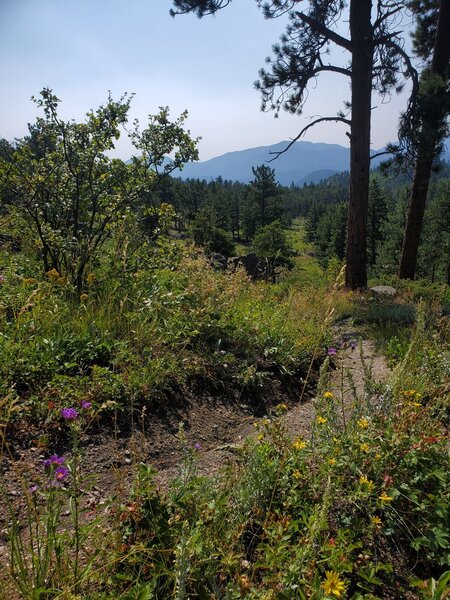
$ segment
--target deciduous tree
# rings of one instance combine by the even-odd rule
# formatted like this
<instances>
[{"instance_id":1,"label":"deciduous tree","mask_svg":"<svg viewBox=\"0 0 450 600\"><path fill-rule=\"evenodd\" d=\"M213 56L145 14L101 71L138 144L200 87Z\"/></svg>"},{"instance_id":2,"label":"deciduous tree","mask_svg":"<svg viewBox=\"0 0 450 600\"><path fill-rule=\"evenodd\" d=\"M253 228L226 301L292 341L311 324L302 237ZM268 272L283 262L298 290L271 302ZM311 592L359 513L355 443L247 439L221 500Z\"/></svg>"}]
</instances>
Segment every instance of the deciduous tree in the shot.
<instances>
[{"instance_id":1,"label":"deciduous tree","mask_svg":"<svg viewBox=\"0 0 450 600\"><path fill-rule=\"evenodd\" d=\"M50 89L43 89L36 103L45 113L30 128L29 136L18 141L10 159L0 158L1 185L10 203L37 237L45 271L55 270L62 276L67 277L79 294L82 290L87 264L98 256L101 248L116 224L131 210L143 204L146 198L164 178L188 160L197 159L196 143L184 129L185 113L171 123L168 108L162 108L158 114L150 117L147 127L141 131L136 121L130 135L137 153L129 164L108 155L120 135L121 127L127 123L131 97L126 95L115 102L110 96L105 104L87 114L84 122L63 121L58 114L59 100ZM167 162L167 154L172 152L175 158Z\"/></svg>"}]
</instances>

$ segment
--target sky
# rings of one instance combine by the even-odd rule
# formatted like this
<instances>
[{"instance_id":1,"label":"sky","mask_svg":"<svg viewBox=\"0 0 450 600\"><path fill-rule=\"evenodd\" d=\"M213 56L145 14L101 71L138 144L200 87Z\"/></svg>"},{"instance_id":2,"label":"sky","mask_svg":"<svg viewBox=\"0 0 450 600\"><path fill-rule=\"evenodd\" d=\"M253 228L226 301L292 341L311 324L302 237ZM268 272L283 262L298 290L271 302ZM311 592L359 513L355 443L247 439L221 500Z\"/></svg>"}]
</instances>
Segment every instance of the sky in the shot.
<instances>
[{"instance_id":1,"label":"sky","mask_svg":"<svg viewBox=\"0 0 450 600\"><path fill-rule=\"evenodd\" d=\"M193 15L169 16L172 0L0 0L0 136L11 141L27 134L27 123L33 123L40 112L30 98L44 87L50 87L61 100L60 113L63 118L80 120L89 109L94 109L106 101L109 90L116 100L125 92L135 93L129 117L138 119L144 125L149 114L155 114L160 106L169 106L171 117L175 119L183 110L188 109L187 126L193 137L202 136L199 147L201 161L232 151L273 144L293 138L315 116L334 116L349 96L347 79L337 74L323 74L311 88L302 116L281 113L277 120L271 112L261 112L259 92L253 87L259 71L284 29L283 19L265 21L254 0L237 0L213 17L197 18ZM404 93L385 104L373 97L372 147L376 149L395 139L399 113L405 108L406 97ZM345 125L339 124L323 124L308 131L302 139L314 142L336 143L348 146ZM127 160L132 152L131 143L124 137L117 143L117 155ZM336 60L344 61L346 57L335 55Z\"/></svg>"}]
</instances>

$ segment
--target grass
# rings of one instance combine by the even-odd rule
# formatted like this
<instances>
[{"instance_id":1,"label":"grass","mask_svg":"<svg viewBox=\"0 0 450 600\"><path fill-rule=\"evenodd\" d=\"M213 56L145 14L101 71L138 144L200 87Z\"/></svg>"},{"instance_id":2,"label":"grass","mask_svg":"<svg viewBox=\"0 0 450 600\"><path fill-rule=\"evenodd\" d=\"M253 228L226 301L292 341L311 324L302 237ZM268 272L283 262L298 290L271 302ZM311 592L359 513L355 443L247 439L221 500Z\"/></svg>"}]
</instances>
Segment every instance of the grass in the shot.
<instances>
[{"instance_id":1,"label":"grass","mask_svg":"<svg viewBox=\"0 0 450 600\"><path fill-rule=\"evenodd\" d=\"M30 420L68 432L72 451L61 466L55 459L36 476L36 491L24 480L25 519L16 513L12 502L9 532L10 569L0 579L9 596L14 588L22 598L148 599L197 598L268 600L420 598L445 598L449 543L447 524L449 498L447 441L450 374L450 324L436 303L419 304L413 326L404 303L400 309L383 302L374 307L367 297L351 295L332 285L340 265L323 274L311 256L300 256L293 272L277 285L250 282L242 273L216 274L202 257L186 247L178 251L163 245L149 267L124 270L106 261L93 271L86 293L77 304L65 283L37 274L32 263L19 256L3 258L4 279L0 288L2 452L6 451L9 424ZM150 408L156 396L170 403L173 393L192 378L256 390L270 373L311 375L311 364L322 363L311 438L290 437L281 418L287 408L281 405L255 424L256 435L237 450L236 461L212 478L199 475L197 449L188 446L182 427L177 435L185 456L178 476L165 491L159 488L151 465L134 464L134 483L127 496L109 499L108 521L84 520L81 511L89 496L89 484L82 479L80 435L95 414L132 413L135 402ZM332 339L332 320L346 315L357 317L378 332L379 347L390 348L395 369L384 387L365 381L370 394L354 398L354 405L343 422L341 402L328 388L329 361L325 352ZM76 408L77 416L62 423L61 409ZM300 224L291 232L305 252ZM396 343L392 333L401 324Z\"/></svg>"}]
</instances>

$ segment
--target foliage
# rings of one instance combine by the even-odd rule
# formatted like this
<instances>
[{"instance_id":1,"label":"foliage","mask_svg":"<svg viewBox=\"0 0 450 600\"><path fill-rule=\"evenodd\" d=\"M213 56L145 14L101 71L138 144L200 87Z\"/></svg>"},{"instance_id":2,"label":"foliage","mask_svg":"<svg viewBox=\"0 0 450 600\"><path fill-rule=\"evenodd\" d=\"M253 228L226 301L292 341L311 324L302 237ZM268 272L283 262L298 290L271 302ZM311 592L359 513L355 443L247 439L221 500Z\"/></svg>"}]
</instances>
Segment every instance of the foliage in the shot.
<instances>
[{"instance_id":1,"label":"foliage","mask_svg":"<svg viewBox=\"0 0 450 600\"><path fill-rule=\"evenodd\" d=\"M199 477L195 465L195 450L186 449L186 461L180 476L163 502L152 482L152 474L147 472L144 489L140 479L133 498L140 508L126 522L125 532L127 543L120 572L137 589L147 585L152 597L167 598L197 593L232 598L322 598L327 595L337 598L378 598L388 591L398 597L414 590L414 583L408 577L411 568L421 577L443 573L448 559L449 540L446 531L446 518L449 501L445 433L438 408L442 387L429 387L428 392L394 387L397 391L380 390L364 401L361 397L343 421L341 401L325 388L317 402L317 415L312 439L288 438L278 417L286 408L280 405L274 415L255 423L258 436L244 447L237 471L227 471L215 481ZM418 326L414 343L423 343L421 365L438 341ZM408 372L408 358L401 367ZM444 578L438 589L444 590ZM147 576L145 565L151 565ZM171 548L169 555L162 550Z\"/></svg>"},{"instance_id":2,"label":"foliage","mask_svg":"<svg viewBox=\"0 0 450 600\"><path fill-rule=\"evenodd\" d=\"M109 96L106 104L87 114L84 122L62 121L58 114L59 99L48 89L42 89L41 98L34 100L44 113L30 128L30 136L18 141L10 159L1 159L0 166L2 193L7 196L7 201L16 211L19 226L28 227L35 239L45 272L53 272L63 279L67 278L80 295L85 282L86 271L89 263L95 263L103 246L115 228L124 220L131 217L130 210L139 206L164 177L187 161L197 158L196 142L182 129L187 113L183 113L175 122L170 123L168 108L162 108L157 116L150 117L148 127L140 133L137 122L130 136L133 144L141 155L132 157L131 165L108 157L107 152L114 148L114 142L120 137L120 128L126 125L131 98L125 95L116 102ZM167 154L175 150L174 159L165 164Z\"/></svg>"}]
</instances>

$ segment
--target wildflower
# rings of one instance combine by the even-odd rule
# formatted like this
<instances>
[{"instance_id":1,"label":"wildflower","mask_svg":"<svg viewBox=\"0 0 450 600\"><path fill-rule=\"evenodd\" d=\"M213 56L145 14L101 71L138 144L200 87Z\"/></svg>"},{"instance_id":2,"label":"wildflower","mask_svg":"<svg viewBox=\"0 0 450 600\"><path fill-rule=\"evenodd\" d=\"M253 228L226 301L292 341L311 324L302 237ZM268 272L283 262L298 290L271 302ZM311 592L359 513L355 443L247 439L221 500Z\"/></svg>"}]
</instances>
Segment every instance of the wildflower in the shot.
<instances>
[{"instance_id":1,"label":"wildflower","mask_svg":"<svg viewBox=\"0 0 450 600\"><path fill-rule=\"evenodd\" d=\"M92 403L88 401L84 400L83 399L81 403L81 407L83 410L87 410L90 409L92 407Z\"/></svg>"},{"instance_id":2,"label":"wildflower","mask_svg":"<svg viewBox=\"0 0 450 600\"><path fill-rule=\"evenodd\" d=\"M328 459L328 463L331 467L332 466L336 463L336 459L334 458L330 458Z\"/></svg>"},{"instance_id":3,"label":"wildflower","mask_svg":"<svg viewBox=\"0 0 450 600\"><path fill-rule=\"evenodd\" d=\"M364 452L369 452L370 448L368 444L367 443L364 443L360 444L360 450Z\"/></svg>"},{"instance_id":4,"label":"wildflower","mask_svg":"<svg viewBox=\"0 0 450 600\"><path fill-rule=\"evenodd\" d=\"M359 427L363 429L365 429L368 427L369 423L368 419L366 418L360 418L357 422Z\"/></svg>"},{"instance_id":5,"label":"wildflower","mask_svg":"<svg viewBox=\"0 0 450 600\"><path fill-rule=\"evenodd\" d=\"M293 477L298 480L299 479L302 477L301 472L297 469L298 470L294 470L292 474Z\"/></svg>"},{"instance_id":6,"label":"wildflower","mask_svg":"<svg viewBox=\"0 0 450 600\"><path fill-rule=\"evenodd\" d=\"M47 470L53 466L60 466L64 464L65 460L64 456L53 455L48 458L48 459L44 460L44 466Z\"/></svg>"},{"instance_id":7,"label":"wildflower","mask_svg":"<svg viewBox=\"0 0 450 600\"><path fill-rule=\"evenodd\" d=\"M377 460L381 460L382 456L380 453L378 453L375 455L375 459Z\"/></svg>"},{"instance_id":8,"label":"wildflower","mask_svg":"<svg viewBox=\"0 0 450 600\"><path fill-rule=\"evenodd\" d=\"M195 450L197 450L197 451L201 449L201 444L197 442L194 446Z\"/></svg>"},{"instance_id":9,"label":"wildflower","mask_svg":"<svg viewBox=\"0 0 450 600\"><path fill-rule=\"evenodd\" d=\"M327 418L324 417L320 415L319 414L316 418L317 423L321 425L321 424L325 424L327 422Z\"/></svg>"},{"instance_id":10,"label":"wildflower","mask_svg":"<svg viewBox=\"0 0 450 600\"><path fill-rule=\"evenodd\" d=\"M325 594L334 596L338 598L341 598L346 586L345 585L344 581L341 580L338 573L334 571L325 571L325 580L321 584L322 589L324 590Z\"/></svg>"},{"instance_id":11,"label":"wildflower","mask_svg":"<svg viewBox=\"0 0 450 600\"><path fill-rule=\"evenodd\" d=\"M380 527L382 523L382 521L379 517L375 516L371 518L371 520L372 524L376 527Z\"/></svg>"},{"instance_id":12,"label":"wildflower","mask_svg":"<svg viewBox=\"0 0 450 600\"><path fill-rule=\"evenodd\" d=\"M33 484L35 485L30 486L28 490L28 491L30 494L34 494L38 489L39 486L37 484Z\"/></svg>"},{"instance_id":13,"label":"wildflower","mask_svg":"<svg viewBox=\"0 0 450 600\"><path fill-rule=\"evenodd\" d=\"M71 408L65 408L61 410L61 416L65 419L69 421L73 421L77 419L78 415L78 411L74 408L70 407Z\"/></svg>"},{"instance_id":14,"label":"wildflower","mask_svg":"<svg viewBox=\"0 0 450 600\"><path fill-rule=\"evenodd\" d=\"M373 489L374 485L373 481L367 478L367 476L363 475L362 475L359 480L360 485L365 486L367 486L368 490L371 491Z\"/></svg>"},{"instance_id":15,"label":"wildflower","mask_svg":"<svg viewBox=\"0 0 450 600\"><path fill-rule=\"evenodd\" d=\"M68 468L63 465L61 465L56 468L54 475L56 480L58 481L62 481L66 478L69 473L69 472Z\"/></svg>"},{"instance_id":16,"label":"wildflower","mask_svg":"<svg viewBox=\"0 0 450 600\"><path fill-rule=\"evenodd\" d=\"M385 491L383 491L379 497L379 501L380 499L382 503L388 503L392 501L393 499L394 498L388 495L387 495Z\"/></svg>"},{"instance_id":17,"label":"wildflower","mask_svg":"<svg viewBox=\"0 0 450 600\"><path fill-rule=\"evenodd\" d=\"M293 442L292 447L296 450L301 450L305 448L306 446L306 441L305 441L300 438L298 438Z\"/></svg>"},{"instance_id":18,"label":"wildflower","mask_svg":"<svg viewBox=\"0 0 450 600\"><path fill-rule=\"evenodd\" d=\"M83 302L88 298L88 295L85 293L84 293L80 295L80 301Z\"/></svg>"},{"instance_id":19,"label":"wildflower","mask_svg":"<svg viewBox=\"0 0 450 600\"><path fill-rule=\"evenodd\" d=\"M383 486L385 487L389 487L393 485L393 478L390 474L386 473L383 476Z\"/></svg>"},{"instance_id":20,"label":"wildflower","mask_svg":"<svg viewBox=\"0 0 450 600\"><path fill-rule=\"evenodd\" d=\"M324 398L329 399L330 399L334 398L334 394L332 392L328 391L327 390L324 394Z\"/></svg>"},{"instance_id":21,"label":"wildflower","mask_svg":"<svg viewBox=\"0 0 450 600\"><path fill-rule=\"evenodd\" d=\"M332 356L336 355L337 351L336 348L332 347L331 347L329 348L328 348L327 352L328 356Z\"/></svg>"},{"instance_id":22,"label":"wildflower","mask_svg":"<svg viewBox=\"0 0 450 600\"><path fill-rule=\"evenodd\" d=\"M264 439L264 435L262 434L258 434L257 439L258 441L262 441Z\"/></svg>"},{"instance_id":23,"label":"wildflower","mask_svg":"<svg viewBox=\"0 0 450 600\"><path fill-rule=\"evenodd\" d=\"M422 407L421 403L417 402L409 402L409 406L412 407Z\"/></svg>"}]
</instances>

